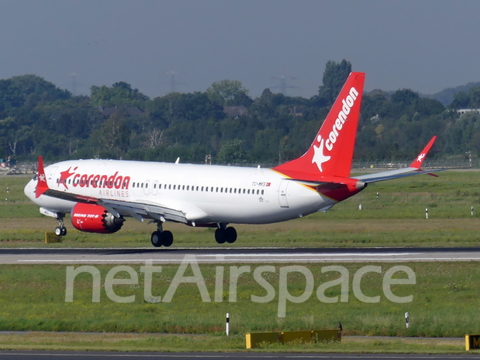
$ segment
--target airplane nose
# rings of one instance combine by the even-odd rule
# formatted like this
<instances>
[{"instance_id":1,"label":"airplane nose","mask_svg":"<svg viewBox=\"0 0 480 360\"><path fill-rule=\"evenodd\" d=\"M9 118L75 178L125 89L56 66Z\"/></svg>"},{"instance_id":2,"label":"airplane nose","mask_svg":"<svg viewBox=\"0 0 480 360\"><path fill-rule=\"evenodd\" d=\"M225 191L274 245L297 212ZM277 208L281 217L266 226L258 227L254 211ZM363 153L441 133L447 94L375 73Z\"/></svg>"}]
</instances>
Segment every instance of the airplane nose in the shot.
<instances>
[{"instance_id":1,"label":"airplane nose","mask_svg":"<svg viewBox=\"0 0 480 360\"><path fill-rule=\"evenodd\" d=\"M30 180L27 184L24 189L24 193L29 199L33 201L35 198L35 188L34 181L32 180Z\"/></svg>"}]
</instances>

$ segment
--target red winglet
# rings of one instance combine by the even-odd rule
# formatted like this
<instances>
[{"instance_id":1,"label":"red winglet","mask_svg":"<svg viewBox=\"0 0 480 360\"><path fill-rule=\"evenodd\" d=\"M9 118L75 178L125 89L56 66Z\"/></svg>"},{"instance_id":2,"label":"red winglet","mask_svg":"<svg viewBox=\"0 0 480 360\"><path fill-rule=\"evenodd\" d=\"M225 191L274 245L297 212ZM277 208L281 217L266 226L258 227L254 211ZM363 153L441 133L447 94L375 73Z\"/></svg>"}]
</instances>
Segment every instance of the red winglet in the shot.
<instances>
[{"instance_id":1,"label":"red winglet","mask_svg":"<svg viewBox=\"0 0 480 360\"><path fill-rule=\"evenodd\" d=\"M411 164L410 167L417 168L415 169L420 169L426 156L433 145L436 139L436 136L434 136L430 141Z\"/></svg>"},{"instance_id":2,"label":"red winglet","mask_svg":"<svg viewBox=\"0 0 480 360\"><path fill-rule=\"evenodd\" d=\"M40 197L41 195L49 189L47 182L46 176L44 170L43 160L41 156L39 156L38 159L37 183L36 192L36 198Z\"/></svg>"}]
</instances>

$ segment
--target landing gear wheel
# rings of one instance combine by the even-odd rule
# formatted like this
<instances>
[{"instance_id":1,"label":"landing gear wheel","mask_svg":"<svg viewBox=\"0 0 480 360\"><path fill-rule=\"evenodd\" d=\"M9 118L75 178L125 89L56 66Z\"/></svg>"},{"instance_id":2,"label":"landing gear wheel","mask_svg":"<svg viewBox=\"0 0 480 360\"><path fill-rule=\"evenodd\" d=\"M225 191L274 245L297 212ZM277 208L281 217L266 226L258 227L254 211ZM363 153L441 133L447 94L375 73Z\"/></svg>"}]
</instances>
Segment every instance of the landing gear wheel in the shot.
<instances>
[{"instance_id":1,"label":"landing gear wheel","mask_svg":"<svg viewBox=\"0 0 480 360\"><path fill-rule=\"evenodd\" d=\"M173 243L174 240L173 235L170 231L164 231L161 233L162 237L162 245L166 247L170 247Z\"/></svg>"},{"instance_id":2,"label":"landing gear wheel","mask_svg":"<svg viewBox=\"0 0 480 360\"><path fill-rule=\"evenodd\" d=\"M227 243L233 243L236 241L237 237L237 233L235 228L233 227L229 227L225 229L224 236Z\"/></svg>"},{"instance_id":3,"label":"landing gear wheel","mask_svg":"<svg viewBox=\"0 0 480 360\"><path fill-rule=\"evenodd\" d=\"M159 231L154 231L151 236L151 242L154 247L158 247L162 246L162 233Z\"/></svg>"},{"instance_id":4,"label":"landing gear wheel","mask_svg":"<svg viewBox=\"0 0 480 360\"><path fill-rule=\"evenodd\" d=\"M226 238L225 234L226 230L221 228L217 228L215 232L215 239L218 244L222 244L225 243L226 239Z\"/></svg>"},{"instance_id":5,"label":"landing gear wheel","mask_svg":"<svg viewBox=\"0 0 480 360\"><path fill-rule=\"evenodd\" d=\"M59 224L59 226L55 228L55 235L58 236L66 236L67 232L67 230L65 226L64 227L64 222L63 220L65 216L65 214L63 213L57 213L57 215L56 219L58 220Z\"/></svg>"},{"instance_id":6,"label":"landing gear wheel","mask_svg":"<svg viewBox=\"0 0 480 360\"><path fill-rule=\"evenodd\" d=\"M55 235L58 236L62 236L62 229L64 228L60 227L56 227L55 230Z\"/></svg>"},{"instance_id":7,"label":"landing gear wheel","mask_svg":"<svg viewBox=\"0 0 480 360\"><path fill-rule=\"evenodd\" d=\"M166 247L170 247L173 243L174 240L173 235L170 231L154 231L151 236L151 242L153 246L158 247L164 246Z\"/></svg>"}]
</instances>

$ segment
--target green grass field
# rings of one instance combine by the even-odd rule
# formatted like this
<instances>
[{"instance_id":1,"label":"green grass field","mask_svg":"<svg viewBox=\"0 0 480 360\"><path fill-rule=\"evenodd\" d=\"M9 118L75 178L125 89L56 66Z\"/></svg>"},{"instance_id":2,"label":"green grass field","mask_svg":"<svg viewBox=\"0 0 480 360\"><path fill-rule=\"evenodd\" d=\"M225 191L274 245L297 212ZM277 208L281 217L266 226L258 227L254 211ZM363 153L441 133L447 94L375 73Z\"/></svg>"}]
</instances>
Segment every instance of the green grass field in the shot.
<instances>
[{"instance_id":1,"label":"green grass field","mask_svg":"<svg viewBox=\"0 0 480 360\"><path fill-rule=\"evenodd\" d=\"M286 317L278 318L279 294L279 273L281 265L275 265L275 272L263 277L275 288L275 297L267 303L252 302L251 295L264 297L267 291L252 278L256 265L252 265L250 271L238 277L235 302L230 297L230 266L226 266L221 301L215 301L216 270L214 265L199 265L210 297L211 302L204 302L196 284L180 284L170 302L149 303L144 298L144 278L139 266L132 266L139 275L138 285L114 285L115 294L123 297L135 295L132 303L118 303L111 300L103 287L106 275L114 266L96 266L101 271L102 285L99 302L92 302L92 277L85 273L79 274L74 283L73 302L66 302L66 266L58 265L31 266L3 265L0 271L0 330L61 331L120 333L110 341L97 339L93 348L111 349L116 341L122 343L121 349L151 349L153 345L166 350L232 350L244 348L244 334L248 332L283 331L335 328L338 321L342 322L345 335L379 335L397 337L460 337L467 333L480 333L480 315L476 312L480 287L480 274L477 263L406 263L416 273L416 284L391 286L393 293L398 296L414 295L410 303L394 303L387 299L382 290L383 273L396 264L374 264L382 267L382 274L371 273L362 280L362 292L368 296L380 296L379 303L365 303L358 300L350 284L347 302L326 303L318 299L316 292L319 285L338 277L338 273L322 273L323 265L307 264L315 279L314 291L304 303L286 302ZM382 339L372 342L323 345L294 346L295 350L310 351L417 351L420 347L414 340L410 346ZM178 269L179 265L167 265L153 277L152 295L164 297ZM35 341L30 342L31 347L56 348L89 346L79 340L89 336L77 334L76 343L69 334L63 335L68 343L59 343L59 339L41 343L43 347ZM288 279L288 292L294 296L301 296L305 289L305 278L298 273L292 273ZM12 348L13 343L26 348L28 335L9 334L17 340L6 345L6 336L0 337L0 348ZM224 335L226 312L230 312L231 336L227 341ZM463 344L448 344L434 351L461 351ZM341 264L348 269L351 283L354 273L365 264ZM340 286L336 285L325 292L328 297L340 296ZM284 351L290 347L272 344L267 350ZM411 326L406 330L404 314L409 311ZM115 279L127 279L127 272L119 272ZM205 344L198 348L199 337L205 339ZM153 333L170 334L170 337L159 337ZM131 334L146 334L138 338ZM190 268L184 275L191 276Z\"/></svg>"},{"instance_id":2,"label":"green grass field","mask_svg":"<svg viewBox=\"0 0 480 360\"><path fill-rule=\"evenodd\" d=\"M286 246L311 247L392 246L475 246L478 241L478 215L480 211L480 173L473 171L439 172L440 178L424 175L373 184L357 195L337 205L326 213L319 213L289 222L266 225L236 225L240 237L233 246ZM68 218L66 222L69 232L61 244L43 244L45 231L52 231L57 226L57 222L40 214L37 206L31 203L23 193L23 187L31 177L1 176L0 181L0 195L3 203L0 207L0 246L96 247L109 246L150 246L150 233L156 229L154 224L141 223L131 218L127 220L122 230L114 234L96 234L82 233L72 228ZM174 246L217 246L212 229L197 229L177 224L167 223L164 228L173 231L175 238ZM425 208L429 209L429 220L425 219ZM472 205L476 214L470 216ZM363 205L363 210L359 210L359 204Z\"/></svg>"},{"instance_id":3,"label":"green grass field","mask_svg":"<svg viewBox=\"0 0 480 360\"><path fill-rule=\"evenodd\" d=\"M0 334L0 349L24 350L37 349L47 350L80 351L155 351L175 352L184 351L201 351L234 352L245 351L245 336L235 335L229 337L217 335L182 335L160 334L134 334L104 333L98 334L29 332L24 334ZM452 354L465 353L464 339L383 338L360 338L344 337L340 343L327 343L309 344L291 343L287 345L273 344L266 345L259 349L252 350L258 352L290 352L345 353L413 353L436 354L447 353Z\"/></svg>"},{"instance_id":4,"label":"green grass field","mask_svg":"<svg viewBox=\"0 0 480 360\"><path fill-rule=\"evenodd\" d=\"M66 302L66 265L30 266L3 265L0 272L0 330L24 330L114 332L202 334L221 334L224 330L225 313L231 313L231 334L243 334L247 332L335 328L338 321L342 322L346 335L358 335L456 337L480 332L480 316L477 311L480 276L477 263L406 263L415 272L417 280L415 285L393 285L392 290L396 296L413 295L413 301L403 304L389 301L382 289L383 274L396 264L379 264L382 268L382 274L372 273L366 274L361 283L363 293L368 296L381 296L378 303L362 303L352 290L352 280L354 273L365 264L341 264L349 270L350 283L347 302L327 303L317 297L317 289L322 283L338 278L338 272L321 273L321 268L328 265L307 264L315 279L313 291L306 301L298 303L287 301L285 317L278 317L279 301L279 273L281 265L275 265L275 272L262 275L274 288L272 300L265 303L254 302L250 296L264 297L268 292L254 279L253 272L258 265L251 265L249 271L239 277L238 286L232 287L230 266L225 266L221 301L215 301L215 265L199 265L210 297L208 302L203 301L197 284L180 284L170 302L153 303L145 300L143 275L140 271L140 266L133 266L139 277L138 285L114 285L114 291L119 296L136 296L131 303L118 303L107 296L103 286L107 272L115 266L96 266L102 273L102 285L99 302L92 302L92 276L85 273L78 275L74 283L73 302ZM162 272L153 276L152 296L161 296L163 300L180 265L162 266ZM293 272L288 277L288 292L294 296L301 296L305 290L305 278L299 273ZM340 295L340 285L329 287L325 294L328 298ZM404 314L410 312L412 326L406 330ZM128 279L127 272L119 272L116 279ZM401 278L405 278L404 273L397 273ZM192 275L189 268L185 276Z\"/></svg>"}]
</instances>

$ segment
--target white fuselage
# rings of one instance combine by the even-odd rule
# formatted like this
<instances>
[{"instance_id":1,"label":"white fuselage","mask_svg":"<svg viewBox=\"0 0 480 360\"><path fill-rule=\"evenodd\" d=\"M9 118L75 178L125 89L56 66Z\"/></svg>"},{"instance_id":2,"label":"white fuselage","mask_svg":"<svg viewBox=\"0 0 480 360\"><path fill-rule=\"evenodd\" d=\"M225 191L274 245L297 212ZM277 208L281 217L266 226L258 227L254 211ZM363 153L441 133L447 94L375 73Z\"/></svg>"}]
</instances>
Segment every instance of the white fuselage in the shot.
<instances>
[{"instance_id":1,"label":"white fuselage","mask_svg":"<svg viewBox=\"0 0 480 360\"><path fill-rule=\"evenodd\" d=\"M183 212L187 220L197 225L215 223L259 224L284 221L304 216L332 206L337 202L323 196L313 188L298 183L270 169L227 166L217 166L134 161L99 160L77 160L57 163L44 168L50 189L63 191L88 197L162 206ZM35 197L36 181L31 180L25 189L25 194L35 203L45 209L56 212L69 213L76 203L43 195Z\"/></svg>"}]
</instances>

